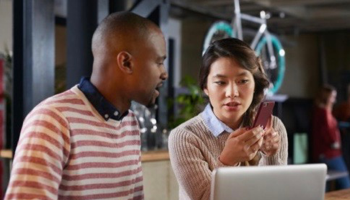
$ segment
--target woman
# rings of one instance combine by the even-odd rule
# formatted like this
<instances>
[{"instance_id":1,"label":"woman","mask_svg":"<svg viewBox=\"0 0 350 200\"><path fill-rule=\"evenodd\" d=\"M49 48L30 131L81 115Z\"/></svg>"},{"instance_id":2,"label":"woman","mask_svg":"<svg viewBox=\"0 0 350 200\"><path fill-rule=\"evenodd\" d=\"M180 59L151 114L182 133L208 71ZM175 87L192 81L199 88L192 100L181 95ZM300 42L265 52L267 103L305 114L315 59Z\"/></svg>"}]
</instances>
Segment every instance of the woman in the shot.
<instances>
[{"instance_id":1,"label":"woman","mask_svg":"<svg viewBox=\"0 0 350 200\"><path fill-rule=\"evenodd\" d=\"M287 165L287 136L285 128L281 121L276 117L272 116L265 130L260 127L250 128L254 119L255 110L264 97L264 90L268 87L269 83L263 71L260 59L256 57L255 52L245 43L237 39L232 38L215 41L207 50L204 55L199 78L201 88L209 98L210 103L206 107L203 112L174 129L169 136L169 150L172 167L179 184L179 199L209 199L210 193L211 173L215 168L227 166L268 165Z\"/></svg>"},{"instance_id":2,"label":"woman","mask_svg":"<svg viewBox=\"0 0 350 200\"><path fill-rule=\"evenodd\" d=\"M338 125L336 120L332 114L332 110L333 106L336 101L337 92L333 86L328 85L324 85L321 89L318 95L315 100L315 104L313 113L312 130L312 150L313 160L316 162L321 162L327 164L328 170L345 171L346 173L347 169L344 160L342 156L341 145L341 139L339 130ZM344 177L335 180L336 182L336 189L344 189L350 187L350 182L349 177Z\"/></svg>"}]
</instances>

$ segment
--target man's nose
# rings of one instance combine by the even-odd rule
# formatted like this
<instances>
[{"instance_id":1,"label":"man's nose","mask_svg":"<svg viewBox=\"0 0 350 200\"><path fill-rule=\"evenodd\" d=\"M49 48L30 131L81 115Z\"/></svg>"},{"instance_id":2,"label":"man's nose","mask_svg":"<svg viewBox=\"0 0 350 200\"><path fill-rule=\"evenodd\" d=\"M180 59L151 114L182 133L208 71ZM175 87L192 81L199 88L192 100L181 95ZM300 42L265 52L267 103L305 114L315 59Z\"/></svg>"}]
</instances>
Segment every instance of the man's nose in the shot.
<instances>
[{"instance_id":1,"label":"man's nose","mask_svg":"<svg viewBox=\"0 0 350 200\"><path fill-rule=\"evenodd\" d=\"M168 78L168 74L166 69L164 65L162 68L161 77L162 80L166 80Z\"/></svg>"}]
</instances>

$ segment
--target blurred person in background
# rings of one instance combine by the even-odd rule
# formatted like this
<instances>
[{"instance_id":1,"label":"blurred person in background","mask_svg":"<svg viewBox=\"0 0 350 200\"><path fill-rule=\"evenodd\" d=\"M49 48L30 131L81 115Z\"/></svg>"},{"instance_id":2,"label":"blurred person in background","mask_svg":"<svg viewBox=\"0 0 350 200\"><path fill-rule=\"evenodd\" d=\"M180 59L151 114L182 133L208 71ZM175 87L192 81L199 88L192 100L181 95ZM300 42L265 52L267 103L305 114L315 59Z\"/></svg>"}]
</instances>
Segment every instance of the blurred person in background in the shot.
<instances>
[{"instance_id":1,"label":"blurred person in background","mask_svg":"<svg viewBox=\"0 0 350 200\"><path fill-rule=\"evenodd\" d=\"M341 147L341 137L337 121L332 113L333 106L336 101L337 91L333 86L329 85L323 85L320 90L315 99L313 111L312 122L312 157L314 162L318 162L325 163L329 170L333 170L341 172L346 172L347 170L342 154ZM335 180L336 182L336 189L341 189L350 188L350 181L349 177L343 177Z\"/></svg>"},{"instance_id":2,"label":"blurred person in background","mask_svg":"<svg viewBox=\"0 0 350 200\"><path fill-rule=\"evenodd\" d=\"M336 118L338 121L338 126L341 132L342 151L344 159L348 169L350 169L350 84L348 84L347 89L347 99L339 104L335 105L333 113Z\"/></svg>"}]
</instances>

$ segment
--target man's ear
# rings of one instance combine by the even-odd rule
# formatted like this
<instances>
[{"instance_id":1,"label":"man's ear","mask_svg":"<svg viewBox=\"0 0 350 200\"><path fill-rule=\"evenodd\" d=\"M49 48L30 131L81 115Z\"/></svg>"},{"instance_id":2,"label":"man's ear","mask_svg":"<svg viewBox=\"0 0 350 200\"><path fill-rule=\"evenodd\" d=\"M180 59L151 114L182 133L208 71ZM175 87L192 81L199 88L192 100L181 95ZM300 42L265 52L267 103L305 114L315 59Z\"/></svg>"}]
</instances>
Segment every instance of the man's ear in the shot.
<instances>
[{"instance_id":1,"label":"man's ear","mask_svg":"<svg viewBox=\"0 0 350 200\"><path fill-rule=\"evenodd\" d=\"M131 74L133 71L133 62L132 55L129 53L125 51L121 51L117 56L117 60L118 66L120 69L122 71L126 73Z\"/></svg>"}]
</instances>

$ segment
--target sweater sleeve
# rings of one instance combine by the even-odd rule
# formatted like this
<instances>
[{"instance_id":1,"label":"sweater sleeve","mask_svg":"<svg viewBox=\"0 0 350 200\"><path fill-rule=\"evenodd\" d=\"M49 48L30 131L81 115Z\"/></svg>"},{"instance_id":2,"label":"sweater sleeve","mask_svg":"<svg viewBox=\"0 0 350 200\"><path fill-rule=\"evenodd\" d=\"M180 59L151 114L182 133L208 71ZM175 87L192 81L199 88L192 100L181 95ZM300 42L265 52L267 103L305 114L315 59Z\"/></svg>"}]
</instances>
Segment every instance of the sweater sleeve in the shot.
<instances>
[{"instance_id":1,"label":"sweater sleeve","mask_svg":"<svg viewBox=\"0 0 350 200\"><path fill-rule=\"evenodd\" d=\"M273 119L273 127L280 135L281 140L280 147L277 153L274 155L270 157L268 157L262 153L261 156L262 156L260 161L259 164L260 165L287 165L288 157L288 141L287 132L285 127L281 120L278 117L274 116Z\"/></svg>"},{"instance_id":2,"label":"sweater sleeve","mask_svg":"<svg viewBox=\"0 0 350 200\"><path fill-rule=\"evenodd\" d=\"M326 140L329 144L330 146L335 143L338 142L340 143L340 133L338 128L336 119L334 117L331 112L327 112L326 115L326 117L325 132L326 130L329 136L328 140Z\"/></svg>"},{"instance_id":3,"label":"sweater sleeve","mask_svg":"<svg viewBox=\"0 0 350 200\"><path fill-rule=\"evenodd\" d=\"M169 151L171 162L172 167L179 184L179 185L186 194L184 195L191 199L202 200L200 199L206 200L210 198L211 171L208 166L208 164L200 150L198 140L195 135L190 132L190 131L180 127L173 130L169 137Z\"/></svg>"},{"instance_id":4,"label":"sweater sleeve","mask_svg":"<svg viewBox=\"0 0 350 200\"><path fill-rule=\"evenodd\" d=\"M334 142L338 142L337 134L339 134L336 125L335 127L333 126L332 128L332 117L330 113L328 113L326 109L321 109L319 108L314 115L313 134L316 134L319 139L323 142L324 142L326 146L330 147Z\"/></svg>"},{"instance_id":5,"label":"sweater sleeve","mask_svg":"<svg viewBox=\"0 0 350 200\"><path fill-rule=\"evenodd\" d=\"M54 108L39 106L30 113L24 121L12 167L11 176L5 199L58 199L58 191L62 176L62 170L68 159L70 148L68 125L64 117L56 110Z\"/></svg>"}]
</instances>

